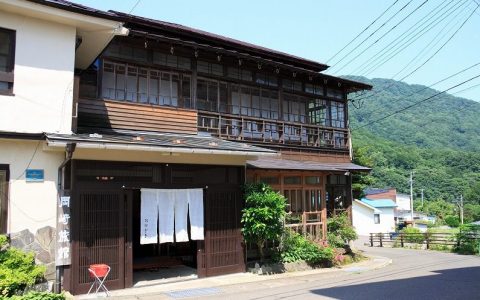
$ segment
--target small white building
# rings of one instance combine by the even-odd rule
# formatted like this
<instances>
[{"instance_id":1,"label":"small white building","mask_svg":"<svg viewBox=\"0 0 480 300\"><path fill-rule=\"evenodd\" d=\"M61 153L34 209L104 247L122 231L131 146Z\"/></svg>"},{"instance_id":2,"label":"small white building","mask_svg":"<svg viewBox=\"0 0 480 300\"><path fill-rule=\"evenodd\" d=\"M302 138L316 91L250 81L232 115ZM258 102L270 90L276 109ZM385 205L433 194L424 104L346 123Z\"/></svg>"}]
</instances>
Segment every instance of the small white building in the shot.
<instances>
[{"instance_id":1,"label":"small white building","mask_svg":"<svg viewBox=\"0 0 480 300\"><path fill-rule=\"evenodd\" d=\"M368 235L371 233L382 233L391 232L395 230L394 208L398 206L390 199L381 199L373 200L363 199L359 200L355 199L352 206L352 219L353 225L358 235Z\"/></svg>"}]
</instances>

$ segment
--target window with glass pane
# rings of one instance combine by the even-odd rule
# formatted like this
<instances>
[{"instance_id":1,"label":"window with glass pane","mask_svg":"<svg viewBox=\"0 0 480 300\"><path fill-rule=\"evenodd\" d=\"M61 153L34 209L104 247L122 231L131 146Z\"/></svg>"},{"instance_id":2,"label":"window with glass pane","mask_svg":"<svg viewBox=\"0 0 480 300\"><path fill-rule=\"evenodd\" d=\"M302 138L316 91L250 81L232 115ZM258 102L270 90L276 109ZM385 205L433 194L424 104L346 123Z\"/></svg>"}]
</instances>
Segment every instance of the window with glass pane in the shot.
<instances>
[{"instance_id":1,"label":"window with glass pane","mask_svg":"<svg viewBox=\"0 0 480 300\"><path fill-rule=\"evenodd\" d=\"M271 185L275 185L279 184L279 177L277 176L262 176L261 178L260 176L259 182Z\"/></svg>"},{"instance_id":2,"label":"window with glass pane","mask_svg":"<svg viewBox=\"0 0 480 300\"><path fill-rule=\"evenodd\" d=\"M248 88L243 87L241 88L240 103L240 113L243 115L250 115L251 111L251 100L250 89Z\"/></svg>"},{"instance_id":3,"label":"window with glass pane","mask_svg":"<svg viewBox=\"0 0 480 300\"><path fill-rule=\"evenodd\" d=\"M136 67L128 66L127 71L126 95L126 100L132 102L136 102L137 94L137 69Z\"/></svg>"},{"instance_id":4,"label":"window with glass pane","mask_svg":"<svg viewBox=\"0 0 480 300\"><path fill-rule=\"evenodd\" d=\"M159 104L160 81L161 72L159 71L153 70L149 70L149 80L148 78L149 84L149 88L148 86L149 93L148 97L150 105L151 104Z\"/></svg>"},{"instance_id":5,"label":"window with glass pane","mask_svg":"<svg viewBox=\"0 0 480 300\"><path fill-rule=\"evenodd\" d=\"M333 127L344 128L345 126L345 112L344 110L345 104L341 102L332 101L331 104L331 126Z\"/></svg>"},{"instance_id":6,"label":"window with glass pane","mask_svg":"<svg viewBox=\"0 0 480 300\"><path fill-rule=\"evenodd\" d=\"M282 84L283 88L287 91L302 91L302 82L292 80L284 79Z\"/></svg>"},{"instance_id":7,"label":"window with glass pane","mask_svg":"<svg viewBox=\"0 0 480 300\"><path fill-rule=\"evenodd\" d=\"M299 176L285 176L284 179L284 184L301 184L301 177Z\"/></svg>"},{"instance_id":8,"label":"window with glass pane","mask_svg":"<svg viewBox=\"0 0 480 300\"><path fill-rule=\"evenodd\" d=\"M340 99L344 99L344 93L340 90L329 88L327 88L327 96L333 98Z\"/></svg>"},{"instance_id":9,"label":"window with glass pane","mask_svg":"<svg viewBox=\"0 0 480 300\"><path fill-rule=\"evenodd\" d=\"M13 70L15 66L15 31L7 29L0 28L0 94L11 94L13 91Z\"/></svg>"},{"instance_id":10,"label":"window with glass pane","mask_svg":"<svg viewBox=\"0 0 480 300\"><path fill-rule=\"evenodd\" d=\"M154 50L153 55L153 63L158 65L165 66L173 68L188 70L192 69L191 68L191 61L189 58L181 57L174 55L163 53Z\"/></svg>"},{"instance_id":11,"label":"window with glass pane","mask_svg":"<svg viewBox=\"0 0 480 300\"><path fill-rule=\"evenodd\" d=\"M180 106L180 107L187 108L192 108L191 91L191 80L190 76L187 76L183 75L182 80L182 96L181 98L183 102Z\"/></svg>"},{"instance_id":12,"label":"window with glass pane","mask_svg":"<svg viewBox=\"0 0 480 300\"><path fill-rule=\"evenodd\" d=\"M310 212L320 211L321 209L321 191L319 190L306 190L305 193L305 200L306 198L305 205L305 211Z\"/></svg>"},{"instance_id":13,"label":"window with glass pane","mask_svg":"<svg viewBox=\"0 0 480 300\"><path fill-rule=\"evenodd\" d=\"M138 84L137 101L140 103L148 103L148 69L140 68L138 70Z\"/></svg>"},{"instance_id":14,"label":"window with glass pane","mask_svg":"<svg viewBox=\"0 0 480 300\"><path fill-rule=\"evenodd\" d=\"M326 120L327 122L327 103L325 100L317 99L311 99L308 103L308 113L309 123L313 124L322 125L327 125Z\"/></svg>"},{"instance_id":15,"label":"window with glass pane","mask_svg":"<svg viewBox=\"0 0 480 300\"><path fill-rule=\"evenodd\" d=\"M284 120L292 122L305 122L306 108L306 99L298 97L291 95L286 95L283 102Z\"/></svg>"},{"instance_id":16,"label":"window with glass pane","mask_svg":"<svg viewBox=\"0 0 480 300\"><path fill-rule=\"evenodd\" d=\"M125 84L126 76L126 65L116 64L115 67L115 98L113 99L121 100L125 100L125 94L126 82Z\"/></svg>"},{"instance_id":17,"label":"window with glass pane","mask_svg":"<svg viewBox=\"0 0 480 300\"><path fill-rule=\"evenodd\" d=\"M303 203L302 190L284 190L284 195L287 199L288 203L287 204L287 211L294 212L302 212L303 210Z\"/></svg>"},{"instance_id":18,"label":"window with glass pane","mask_svg":"<svg viewBox=\"0 0 480 300\"><path fill-rule=\"evenodd\" d=\"M220 95L219 102L219 106L220 112L226 113L228 110L228 91L227 84L225 83L219 83L219 97Z\"/></svg>"},{"instance_id":19,"label":"window with glass pane","mask_svg":"<svg viewBox=\"0 0 480 300\"><path fill-rule=\"evenodd\" d=\"M305 179L305 184L312 185L317 185L321 184L321 177L319 176L306 176Z\"/></svg>"},{"instance_id":20,"label":"window with glass pane","mask_svg":"<svg viewBox=\"0 0 480 300\"><path fill-rule=\"evenodd\" d=\"M227 70L227 76L238 80L248 81L252 81L253 76L251 71L242 69L241 67L228 67Z\"/></svg>"},{"instance_id":21,"label":"window with glass pane","mask_svg":"<svg viewBox=\"0 0 480 300\"><path fill-rule=\"evenodd\" d=\"M235 85L232 85L231 90L232 90L231 99L231 104L230 113L235 114L240 114L240 87Z\"/></svg>"},{"instance_id":22,"label":"window with glass pane","mask_svg":"<svg viewBox=\"0 0 480 300\"><path fill-rule=\"evenodd\" d=\"M305 86L305 92L317 95L324 95L324 89L322 85L312 84L306 83Z\"/></svg>"},{"instance_id":23,"label":"window with glass pane","mask_svg":"<svg viewBox=\"0 0 480 300\"><path fill-rule=\"evenodd\" d=\"M115 64L111 63L104 62L103 67L102 88L102 94L104 98L111 99L115 99L116 95L115 88Z\"/></svg>"},{"instance_id":24,"label":"window with glass pane","mask_svg":"<svg viewBox=\"0 0 480 300\"><path fill-rule=\"evenodd\" d=\"M273 87L277 87L278 85L278 81L277 76L264 73L256 73L256 83L262 84Z\"/></svg>"},{"instance_id":25,"label":"window with glass pane","mask_svg":"<svg viewBox=\"0 0 480 300\"><path fill-rule=\"evenodd\" d=\"M214 75L218 76L222 76L224 75L223 71L223 67L221 64L211 63L210 62L202 61L198 60L200 61L197 61L197 71L201 73L205 73Z\"/></svg>"},{"instance_id":26,"label":"window with glass pane","mask_svg":"<svg viewBox=\"0 0 480 300\"><path fill-rule=\"evenodd\" d=\"M197 109L202 110L213 111L217 111L218 99L219 88L219 84L217 81L213 81L201 79L197 80Z\"/></svg>"}]
</instances>

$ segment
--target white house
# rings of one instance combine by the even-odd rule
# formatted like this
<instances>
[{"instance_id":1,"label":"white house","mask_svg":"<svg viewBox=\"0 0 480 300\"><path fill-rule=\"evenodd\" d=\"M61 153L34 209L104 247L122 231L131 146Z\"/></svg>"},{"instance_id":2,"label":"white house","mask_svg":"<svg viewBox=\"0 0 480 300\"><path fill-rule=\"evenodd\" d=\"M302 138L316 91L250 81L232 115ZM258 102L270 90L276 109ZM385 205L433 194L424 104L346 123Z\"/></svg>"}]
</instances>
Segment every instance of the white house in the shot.
<instances>
[{"instance_id":1,"label":"white house","mask_svg":"<svg viewBox=\"0 0 480 300\"><path fill-rule=\"evenodd\" d=\"M66 156L65 148L51 149L47 144L44 137L46 133L72 134L72 127L74 78L75 72L87 68L115 35L125 34L126 30L120 22L99 17L76 13L74 6L70 11L58 8L58 3L50 1L0 0L0 234L12 234L12 242L21 247L36 247L31 244L41 240L49 240L48 245L39 245L48 252L41 256L49 261L42 261L48 265L47 277L51 277L54 269L52 260L55 255L51 240L55 235L58 192L58 170ZM20 240L13 240L20 235Z\"/></svg>"},{"instance_id":2,"label":"white house","mask_svg":"<svg viewBox=\"0 0 480 300\"><path fill-rule=\"evenodd\" d=\"M360 200L354 199L352 207L352 219L353 225L358 235L368 235L371 233L382 233L391 232L395 230L394 210L397 205L391 199L385 199L369 200L364 198Z\"/></svg>"}]
</instances>

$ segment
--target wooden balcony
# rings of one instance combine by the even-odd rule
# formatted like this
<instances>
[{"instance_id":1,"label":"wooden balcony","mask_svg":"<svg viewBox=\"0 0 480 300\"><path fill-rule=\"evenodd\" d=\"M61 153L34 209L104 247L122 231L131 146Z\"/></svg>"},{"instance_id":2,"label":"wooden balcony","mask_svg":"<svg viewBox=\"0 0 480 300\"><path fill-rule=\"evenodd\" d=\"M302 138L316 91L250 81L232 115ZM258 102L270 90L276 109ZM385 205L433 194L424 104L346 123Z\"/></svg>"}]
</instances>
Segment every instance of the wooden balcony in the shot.
<instances>
[{"instance_id":1,"label":"wooden balcony","mask_svg":"<svg viewBox=\"0 0 480 300\"><path fill-rule=\"evenodd\" d=\"M250 141L256 143L288 148L319 149L327 149L348 151L349 147L348 140L348 129L326 127L318 125L289 122L278 120L264 119L256 117L243 116L228 114L222 114L214 112L198 111L198 132L207 132L214 136L230 140Z\"/></svg>"}]
</instances>

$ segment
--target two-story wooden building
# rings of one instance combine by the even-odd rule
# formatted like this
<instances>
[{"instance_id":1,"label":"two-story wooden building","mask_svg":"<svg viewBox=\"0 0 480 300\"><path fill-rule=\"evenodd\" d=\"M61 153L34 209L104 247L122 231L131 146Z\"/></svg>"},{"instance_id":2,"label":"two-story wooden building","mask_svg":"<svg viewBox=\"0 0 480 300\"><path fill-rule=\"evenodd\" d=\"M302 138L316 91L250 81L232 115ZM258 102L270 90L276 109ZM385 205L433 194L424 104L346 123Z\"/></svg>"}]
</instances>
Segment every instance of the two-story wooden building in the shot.
<instances>
[{"instance_id":1,"label":"two-story wooden building","mask_svg":"<svg viewBox=\"0 0 480 300\"><path fill-rule=\"evenodd\" d=\"M240 216L243 203L241 188L245 182L266 182L288 198L289 226L320 238L325 236L327 215L351 210L351 172L369 170L351 163L347 93L372 88L365 84L323 74L329 66L291 55L184 26L111 11L105 13L63 1L34 1L47 7L118 22L128 29L128 35L112 35L109 43L88 66L76 68L71 106L63 110L71 113L72 132L44 131L45 151L66 153L66 159L59 163L59 195L69 196L71 211L70 227L71 263L61 268L64 287L74 293L84 293L91 283L87 267L94 263L105 263L113 267L107 285L111 288L132 287L134 270L150 264L164 266L180 262L196 268L199 277L245 271L245 248L241 234ZM166 190L203 189L204 239L151 244L141 244L142 193L145 189ZM198 212L189 211L189 226L193 214ZM77 48L83 40L77 39Z\"/></svg>"}]
</instances>

